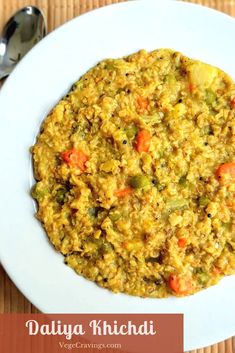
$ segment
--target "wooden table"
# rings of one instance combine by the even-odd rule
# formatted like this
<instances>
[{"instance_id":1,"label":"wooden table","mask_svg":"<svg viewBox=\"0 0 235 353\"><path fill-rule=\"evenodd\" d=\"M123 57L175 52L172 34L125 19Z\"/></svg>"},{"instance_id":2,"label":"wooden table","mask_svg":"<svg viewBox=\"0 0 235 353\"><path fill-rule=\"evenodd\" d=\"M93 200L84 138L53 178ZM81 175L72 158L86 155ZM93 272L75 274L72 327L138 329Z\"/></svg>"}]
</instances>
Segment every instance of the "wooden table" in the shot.
<instances>
[{"instance_id":1,"label":"wooden table","mask_svg":"<svg viewBox=\"0 0 235 353\"><path fill-rule=\"evenodd\" d=\"M29 0L0 0L0 29L9 17L18 9L29 4L37 6L43 11L47 20L47 24L49 32L61 24L82 13L86 12L95 8L114 3L122 2L126 0ZM0 313L11 313L15 312L22 313L37 313L38 311L18 290L9 278L1 266L0 267ZM192 2L212 7L229 14L235 17L235 0L189 0ZM206 348L193 351L190 353L235 353L235 335L234 337L218 344ZM234 39L231 37L231 44Z\"/></svg>"}]
</instances>

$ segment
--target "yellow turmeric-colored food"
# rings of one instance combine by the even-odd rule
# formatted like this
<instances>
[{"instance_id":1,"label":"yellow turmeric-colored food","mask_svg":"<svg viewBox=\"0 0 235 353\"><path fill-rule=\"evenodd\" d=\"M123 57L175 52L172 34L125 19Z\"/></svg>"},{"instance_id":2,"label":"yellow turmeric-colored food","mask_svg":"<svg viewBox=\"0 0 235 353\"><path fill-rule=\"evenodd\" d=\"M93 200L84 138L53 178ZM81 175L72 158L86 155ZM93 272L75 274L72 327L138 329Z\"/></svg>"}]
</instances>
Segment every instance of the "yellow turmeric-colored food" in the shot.
<instances>
[{"instance_id":1,"label":"yellow turmeric-colored food","mask_svg":"<svg viewBox=\"0 0 235 353\"><path fill-rule=\"evenodd\" d=\"M79 274L110 290L145 297L166 297L170 295L182 296L192 294L216 283L225 275L235 274L235 85L228 75L216 67L188 58L178 52L167 49L160 49L149 53L144 50L124 58L104 60L81 77L70 92L55 107L44 121L36 142L32 149L34 169L36 183L31 193L38 203L37 217L42 223L53 246L64 255L66 263Z\"/></svg>"}]
</instances>

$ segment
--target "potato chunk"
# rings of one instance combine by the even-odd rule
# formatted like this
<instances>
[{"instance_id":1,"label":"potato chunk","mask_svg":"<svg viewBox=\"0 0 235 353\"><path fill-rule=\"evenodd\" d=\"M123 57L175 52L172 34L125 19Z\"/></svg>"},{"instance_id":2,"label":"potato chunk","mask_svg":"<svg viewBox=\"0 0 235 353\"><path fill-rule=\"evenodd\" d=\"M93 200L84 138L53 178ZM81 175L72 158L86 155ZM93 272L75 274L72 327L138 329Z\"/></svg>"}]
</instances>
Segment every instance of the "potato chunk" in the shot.
<instances>
[{"instance_id":1,"label":"potato chunk","mask_svg":"<svg viewBox=\"0 0 235 353\"><path fill-rule=\"evenodd\" d=\"M212 83L216 77L217 75L218 70L214 67L210 66L210 65L199 62L194 62L189 68L189 77L190 81L193 85L200 86L206 88L208 88Z\"/></svg>"}]
</instances>

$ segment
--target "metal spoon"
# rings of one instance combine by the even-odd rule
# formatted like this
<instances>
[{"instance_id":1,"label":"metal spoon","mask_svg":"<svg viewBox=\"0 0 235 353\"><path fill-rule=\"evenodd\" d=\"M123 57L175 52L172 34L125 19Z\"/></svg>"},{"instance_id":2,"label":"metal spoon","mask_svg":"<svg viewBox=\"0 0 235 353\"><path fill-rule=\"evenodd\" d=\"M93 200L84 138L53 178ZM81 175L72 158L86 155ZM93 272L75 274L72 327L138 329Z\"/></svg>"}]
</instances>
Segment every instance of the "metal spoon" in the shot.
<instances>
[{"instance_id":1,"label":"metal spoon","mask_svg":"<svg viewBox=\"0 0 235 353\"><path fill-rule=\"evenodd\" d=\"M6 24L3 30L2 35L0 39L0 80L10 74L16 65L23 56L39 41L46 35L46 28L45 21L43 15L39 9L35 7L31 6L27 6L16 13Z\"/></svg>"}]
</instances>

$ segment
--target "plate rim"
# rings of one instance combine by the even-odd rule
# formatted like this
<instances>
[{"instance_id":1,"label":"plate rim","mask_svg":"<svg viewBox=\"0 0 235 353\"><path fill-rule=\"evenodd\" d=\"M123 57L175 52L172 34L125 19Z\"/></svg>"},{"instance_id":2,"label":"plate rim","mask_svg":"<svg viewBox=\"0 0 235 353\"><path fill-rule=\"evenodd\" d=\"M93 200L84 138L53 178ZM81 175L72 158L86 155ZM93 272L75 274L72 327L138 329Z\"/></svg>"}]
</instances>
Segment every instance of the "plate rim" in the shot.
<instances>
[{"instance_id":1,"label":"plate rim","mask_svg":"<svg viewBox=\"0 0 235 353\"><path fill-rule=\"evenodd\" d=\"M116 3L92 10L88 12L76 17L60 26L47 35L43 40L24 57L27 58L29 54L31 56L34 50L38 50L39 46L43 46L46 41L54 36L65 27L66 27L71 23L77 21L85 17L92 16L99 14L99 12L107 11L108 8L123 7L129 6L132 4L143 1L143 0L128 1L120 3ZM26 298L38 308L42 311L40 307L40 303L38 306L36 298L31 298L31 295L23 288L21 286L18 279L13 275L15 274L10 272L12 271L8 271L8 267L6 264L7 261L4 261L4 256L5 255L1 254L1 248L0 251L0 262L10 278L20 291ZM217 10L206 7L201 5L189 3L183 1L179 1L175 2L169 0L168 3L180 4L187 7L187 6L191 7L202 8L207 11L216 13L221 15L234 22L235 22L234 18ZM4 84L0 91L0 103L5 91L11 84L12 80L14 80L14 72L21 70L21 63L19 63L11 75ZM165 6L166 2L163 0L157 1ZM151 0L147 2L149 4L153 3L156 4L155 0ZM190 347L190 349L196 349L191 347ZM231 335L224 337L227 338ZM24 62L24 59L21 61ZM147 3L144 4L147 5ZM1 112L1 106L0 109Z\"/></svg>"}]
</instances>

